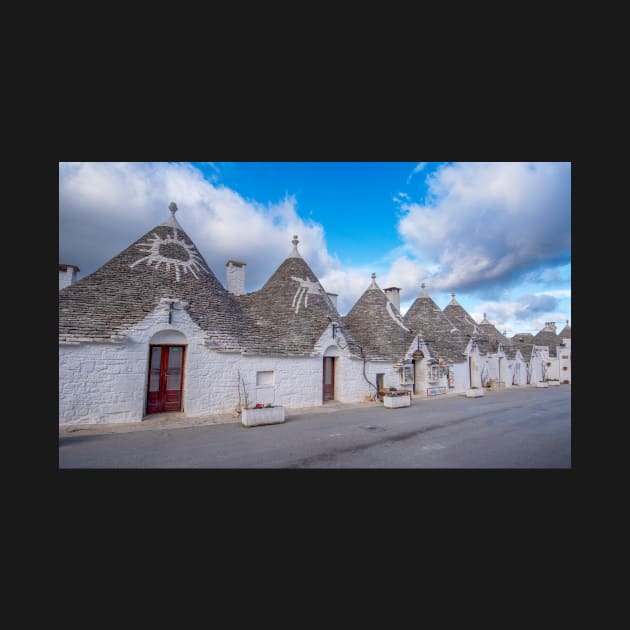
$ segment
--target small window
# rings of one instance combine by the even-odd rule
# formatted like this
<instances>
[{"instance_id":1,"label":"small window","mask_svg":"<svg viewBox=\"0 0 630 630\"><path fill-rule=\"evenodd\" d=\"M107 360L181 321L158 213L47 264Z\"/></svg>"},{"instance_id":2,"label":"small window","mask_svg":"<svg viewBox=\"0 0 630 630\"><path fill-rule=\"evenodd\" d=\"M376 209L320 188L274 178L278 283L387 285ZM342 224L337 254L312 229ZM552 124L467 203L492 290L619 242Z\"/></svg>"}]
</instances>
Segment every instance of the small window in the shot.
<instances>
[{"instance_id":1,"label":"small window","mask_svg":"<svg viewBox=\"0 0 630 630\"><path fill-rule=\"evenodd\" d=\"M256 382L257 386L270 386L274 384L274 371L259 371L256 375Z\"/></svg>"},{"instance_id":2,"label":"small window","mask_svg":"<svg viewBox=\"0 0 630 630\"><path fill-rule=\"evenodd\" d=\"M414 368L413 364L406 364L408 365L403 365L401 369L401 373L400 384L414 384Z\"/></svg>"},{"instance_id":3,"label":"small window","mask_svg":"<svg viewBox=\"0 0 630 630\"><path fill-rule=\"evenodd\" d=\"M439 380L440 376L440 369L439 365L435 364L434 364L430 366L429 371L429 379L431 382L435 382Z\"/></svg>"}]
</instances>

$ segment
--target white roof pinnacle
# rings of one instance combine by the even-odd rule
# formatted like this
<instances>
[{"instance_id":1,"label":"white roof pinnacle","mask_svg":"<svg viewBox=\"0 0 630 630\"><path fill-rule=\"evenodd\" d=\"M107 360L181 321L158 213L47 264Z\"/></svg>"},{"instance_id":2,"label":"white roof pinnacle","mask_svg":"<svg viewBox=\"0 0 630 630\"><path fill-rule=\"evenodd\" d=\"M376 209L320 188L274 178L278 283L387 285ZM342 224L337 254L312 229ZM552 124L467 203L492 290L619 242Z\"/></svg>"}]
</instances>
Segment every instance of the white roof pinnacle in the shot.
<instances>
[{"instance_id":1,"label":"white roof pinnacle","mask_svg":"<svg viewBox=\"0 0 630 630\"><path fill-rule=\"evenodd\" d=\"M171 227L182 230L184 229L180 225L175 218L175 213L178 209L176 202L171 201L168 207L171 213L170 217L162 223L160 225Z\"/></svg>"},{"instance_id":2,"label":"white roof pinnacle","mask_svg":"<svg viewBox=\"0 0 630 630\"><path fill-rule=\"evenodd\" d=\"M292 241L291 241L293 245L293 249L288 256L289 257L296 257L301 258L301 256L297 248L298 242L299 244L298 236L294 234Z\"/></svg>"}]
</instances>

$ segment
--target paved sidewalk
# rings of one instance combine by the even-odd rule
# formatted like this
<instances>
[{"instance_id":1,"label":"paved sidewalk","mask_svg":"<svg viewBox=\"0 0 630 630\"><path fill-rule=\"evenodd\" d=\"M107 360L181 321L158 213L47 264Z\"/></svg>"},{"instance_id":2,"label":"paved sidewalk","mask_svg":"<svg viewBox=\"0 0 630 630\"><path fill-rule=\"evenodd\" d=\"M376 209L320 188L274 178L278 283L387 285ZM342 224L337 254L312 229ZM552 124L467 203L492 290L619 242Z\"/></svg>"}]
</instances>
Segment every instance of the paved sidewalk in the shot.
<instances>
[{"instance_id":1,"label":"paved sidewalk","mask_svg":"<svg viewBox=\"0 0 630 630\"><path fill-rule=\"evenodd\" d=\"M187 428L210 425L236 423L241 423L241 416L235 412L206 415L195 417L186 417L182 411L175 413L153 414L138 422L107 424L80 424L59 426L59 436L64 437L79 432L85 435L93 435L117 433L124 433L153 430ZM327 414L345 410L362 409L383 405L380 401L349 403L343 403L336 401L331 401L319 406L296 408L286 408L286 419L308 414ZM425 401L448 398L464 394L449 393L445 395L427 398L412 397L411 405L421 404Z\"/></svg>"},{"instance_id":2,"label":"paved sidewalk","mask_svg":"<svg viewBox=\"0 0 630 630\"><path fill-rule=\"evenodd\" d=\"M90 435L144 431L150 430L186 428L209 425L233 423L241 423L241 416L235 412L207 415L195 417L186 417L183 412L173 413L153 414L144 418L141 422L106 424L80 424L59 426L59 436L66 436L78 432ZM297 408L286 408L286 419L302 415L317 413L333 413L341 410L367 408L383 403L377 402L343 403L333 401L320 406Z\"/></svg>"}]
</instances>

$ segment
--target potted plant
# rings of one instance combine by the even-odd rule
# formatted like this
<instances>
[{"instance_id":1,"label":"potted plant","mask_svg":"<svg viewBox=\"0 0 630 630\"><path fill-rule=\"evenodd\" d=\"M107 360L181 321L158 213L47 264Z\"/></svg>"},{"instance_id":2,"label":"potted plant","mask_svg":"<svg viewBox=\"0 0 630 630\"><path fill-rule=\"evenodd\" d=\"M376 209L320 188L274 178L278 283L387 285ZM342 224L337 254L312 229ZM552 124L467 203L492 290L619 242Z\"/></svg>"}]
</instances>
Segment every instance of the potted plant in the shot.
<instances>
[{"instance_id":1,"label":"potted plant","mask_svg":"<svg viewBox=\"0 0 630 630\"><path fill-rule=\"evenodd\" d=\"M406 390L398 390L395 388L390 388L390 390L384 393L383 398L384 406L387 408L396 408L410 406L410 392Z\"/></svg>"},{"instance_id":2,"label":"potted plant","mask_svg":"<svg viewBox=\"0 0 630 630\"><path fill-rule=\"evenodd\" d=\"M242 409L242 424L247 427L271 424L282 423L285 421L285 407L281 406L275 406L270 403L266 404L258 403L255 406Z\"/></svg>"}]
</instances>

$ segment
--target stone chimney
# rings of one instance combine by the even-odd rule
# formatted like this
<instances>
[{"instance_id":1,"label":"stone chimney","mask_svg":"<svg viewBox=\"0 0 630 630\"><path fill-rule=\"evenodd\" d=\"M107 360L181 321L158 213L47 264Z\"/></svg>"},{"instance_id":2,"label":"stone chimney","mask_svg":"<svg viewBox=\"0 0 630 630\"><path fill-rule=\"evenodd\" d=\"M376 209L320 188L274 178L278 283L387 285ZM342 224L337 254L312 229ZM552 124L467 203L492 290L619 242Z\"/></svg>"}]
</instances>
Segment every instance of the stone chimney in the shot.
<instances>
[{"instance_id":1,"label":"stone chimney","mask_svg":"<svg viewBox=\"0 0 630 630\"><path fill-rule=\"evenodd\" d=\"M235 295L241 295L245 293L245 271L246 263L229 259L226 264L227 269L226 274L226 287L229 292Z\"/></svg>"},{"instance_id":2,"label":"stone chimney","mask_svg":"<svg viewBox=\"0 0 630 630\"><path fill-rule=\"evenodd\" d=\"M62 264L58 264L59 278L59 290L60 290L70 285L76 281L76 275L80 270L78 266L72 265Z\"/></svg>"},{"instance_id":3,"label":"stone chimney","mask_svg":"<svg viewBox=\"0 0 630 630\"><path fill-rule=\"evenodd\" d=\"M545 325L544 330L554 332L552 333L556 333L556 323L554 322L545 322Z\"/></svg>"},{"instance_id":4,"label":"stone chimney","mask_svg":"<svg viewBox=\"0 0 630 630\"><path fill-rule=\"evenodd\" d=\"M338 294L332 293L327 293L328 296L335 307L336 309L337 307L337 302Z\"/></svg>"},{"instance_id":5,"label":"stone chimney","mask_svg":"<svg viewBox=\"0 0 630 630\"><path fill-rule=\"evenodd\" d=\"M396 287L390 287L384 289L385 294L392 304L394 304L400 312L400 288Z\"/></svg>"}]
</instances>

